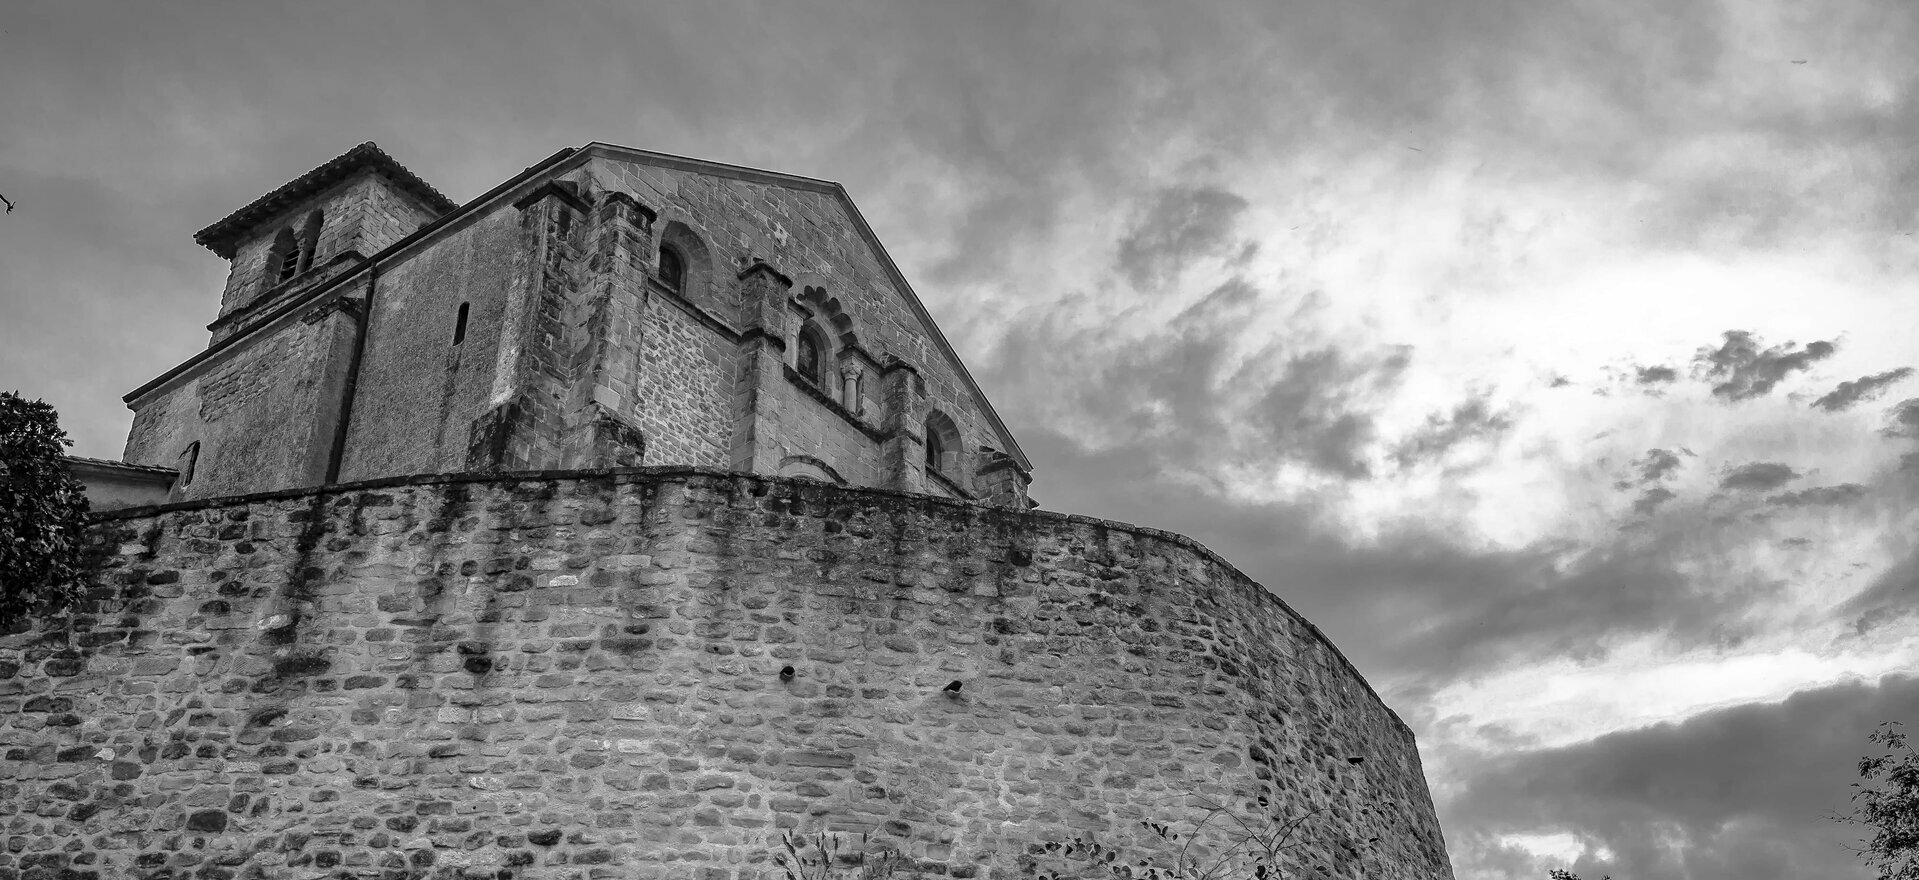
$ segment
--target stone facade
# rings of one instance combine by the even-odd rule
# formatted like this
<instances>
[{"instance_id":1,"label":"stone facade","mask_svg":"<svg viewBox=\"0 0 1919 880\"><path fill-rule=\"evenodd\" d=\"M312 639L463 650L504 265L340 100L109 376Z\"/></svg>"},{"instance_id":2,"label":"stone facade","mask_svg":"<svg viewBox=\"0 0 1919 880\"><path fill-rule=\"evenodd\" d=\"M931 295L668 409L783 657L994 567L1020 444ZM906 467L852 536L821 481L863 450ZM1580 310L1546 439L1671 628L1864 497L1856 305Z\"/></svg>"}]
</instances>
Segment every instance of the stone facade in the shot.
<instances>
[{"instance_id":1,"label":"stone facade","mask_svg":"<svg viewBox=\"0 0 1919 880\"><path fill-rule=\"evenodd\" d=\"M601 144L565 150L460 208L373 146L365 143L202 231L197 239L233 264L209 349L127 396L136 414L124 457L130 464L175 467L190 453L197 477L174 490L184 500L423 473L676 464L795 476L1025 507L1031 465L838 184ZM937 423L951 435L929 455L926 432Z\"/></svg>"},{"instance_id":2,"label":"stone facade","mask_svg":"<svg viewBox=\"0 0 1919 880\"><path fill-rule=\"evenodd\" d=\"M67 468L85 487L90 510L96 512L132 507L157 505L165 502L180 474L172 468L148 467L74 456L63 456Z\"/></svg>"},{"instance_id":3,"label":"stone facade","mask_svg":"<svg viewBox=\"0 0 1919 880\"><path fill-rule=\"evenodd\" d=\"M101 584L75 616L0 639L0 878L758 878L780 875L769 860L783 831L834 832L850 845L903 852L918 874L1008 879L1035 845L1097 828L1111 842L1165 856L1139 822L1194 820L1194 794L1246 809L1310 817L1287 877L1388 879L1451 877L1412 735L1323 636L1281 600L1187 538L1105 521L742 474L650 468L636 471L422 477L108 513L94 534Z\"/></svg>"}]
</instances>

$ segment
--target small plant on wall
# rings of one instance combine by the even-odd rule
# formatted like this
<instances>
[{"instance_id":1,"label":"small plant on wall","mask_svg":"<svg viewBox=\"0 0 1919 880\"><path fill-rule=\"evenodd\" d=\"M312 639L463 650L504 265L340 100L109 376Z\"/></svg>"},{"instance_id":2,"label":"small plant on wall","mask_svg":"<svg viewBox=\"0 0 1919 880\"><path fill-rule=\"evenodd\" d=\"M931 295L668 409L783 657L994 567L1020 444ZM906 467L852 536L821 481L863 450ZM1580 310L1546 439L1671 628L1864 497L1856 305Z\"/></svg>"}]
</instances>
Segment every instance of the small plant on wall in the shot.
<instances>
[{"instance_id":1,"label":"small plant on wall","mask_svg":"<svg viewBox=\"0 0 1919 880\"><path fill-rule=\"evenodd\" d=\"M1191 795L1202 809L1201 818L1189 823L1140 822L1144 830L1163 844L1150 850L1116 845L1093 834L1041 844L1031 849L1033 857L1022 865L1027 876L1039 880L1059 880L1108 877L1112 880L1278 880L1289 876L1286 866L1300 862L1301 849L1332 843L1348 858L1358 858L1359 852L1350 842L1325 840L1310 833L1312 824L1325 810L1313 810L1294 816L1275 808L1264 794L1255 799L1257 809L1237 810L1201 795Z\"/></svg>"},{"instance_id":2,"label":"small plant on wall","mask_svg":"<svg viewBox=\"0 0 1919 880\"><path fill-rule=\"evenodd\" d=\"M821 833L810 836L783 832L781 838L781 849L773 854L773 860L781 869L785 880L885 880L906 864L906 860L893 851L869 852L866 846L867 837L862 833L858 848L843 848L839 835Z\"/></svg>"}]
</instances>

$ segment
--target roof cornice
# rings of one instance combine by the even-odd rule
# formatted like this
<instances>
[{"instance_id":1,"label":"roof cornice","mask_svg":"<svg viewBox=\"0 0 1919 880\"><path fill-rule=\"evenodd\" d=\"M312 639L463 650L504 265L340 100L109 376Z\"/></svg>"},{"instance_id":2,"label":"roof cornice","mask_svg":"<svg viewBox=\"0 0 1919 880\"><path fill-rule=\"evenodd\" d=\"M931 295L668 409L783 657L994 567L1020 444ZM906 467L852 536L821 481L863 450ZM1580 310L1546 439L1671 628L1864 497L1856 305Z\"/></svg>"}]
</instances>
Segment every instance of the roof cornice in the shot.
<instances>
[{"instance_id":1,"label":"roof cornice","mask_svg":"<svg viewBox=\"0 0 1919 880\"><path fill-rule=\"evenodd\" d=\"M363 170L370 170L387 175L405 192L418 198L437 215L444 215L458 207L455 203L369 141L361 144L311 170L196 233L194 241L225 259L232 259L239 239L262 222L298 202Z\"/></svg>"},{"instance_id":2,"label":"roof cornice","mask_svg":"<svg viewBox=\"0 0 1919 880\"><path fill-rule=\"evenodd\" d=\"M291 298L254 324L219 341L123 396L123 401L129 405L143 397L198 371L205 364L239 350L261 337L263 331L280 325L329 296L337 296L348 284L373 269L386 265L407 251L441 234L457 228L482 208L519 191L543 174L562 173L584 159L583 151L573 148L564 148L465 204L440 216L356 265L314 285Z\"/></svg>"}]
</instances>

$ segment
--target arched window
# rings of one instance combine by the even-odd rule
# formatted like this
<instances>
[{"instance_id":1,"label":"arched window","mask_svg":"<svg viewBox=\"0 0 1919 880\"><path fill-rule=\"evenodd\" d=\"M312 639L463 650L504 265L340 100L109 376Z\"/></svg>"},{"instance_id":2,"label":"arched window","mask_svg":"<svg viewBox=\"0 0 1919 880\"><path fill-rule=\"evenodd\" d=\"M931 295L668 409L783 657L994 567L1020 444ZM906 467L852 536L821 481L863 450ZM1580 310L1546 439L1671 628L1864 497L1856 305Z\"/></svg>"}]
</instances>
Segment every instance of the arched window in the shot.
<instances>
[{"instance_id":1,"label":"arched window","mask_svg":"<svg viewBox=\"0 0 1919 880\"><path fill-rule=\"evenodd\" d=\"M298 271L305 271L312 267L323 221L323 213L316 210L308 216L298 241L299 255Z\"/></svg>"},{"instance_id":2,"label":"arched window","mask_svg":"<svg viewBox=\"0 0 1919 880\"><path fill-rule=\"evenodd\" d=\"M292 229L288 227L280 231L270 252L270 260L272 268L276 273L276 281L285 281L300 272L301 249Z\"/></svg>"},{"instance_id":3,"label":"arched window","mask_svg":"<svg viewBox=\"0 0 1919 880\"><path fill-rule=\"evenodd\" d=\"M685 262L680 253L672 247L663 245L660 249L658 260L658 276L663 285L677 293L684 293L685 279Z\"/></svg>"},{"instance_id":4,"label":"arched window","mask_svg":"<svg viewBox=\"0 0 1919 880\"><path fill-rule=\"evenodd\" d=\"M824 371L824 348L817 328L810 323L801 329L796 345L796 371L803 377L817 386L821 384Z\"/></svg>"},{"instance_id":5,"label":"arched window","mask_svg":"<svg viewBox=\"0 0 1919 880\"><path fill-rule=\"evenodd\" d=\"M957 427L951 418L936 410L928 414L924 427L925 465L927 470L955 480L959 478L958 467L961 438Z\"/></svg>"},{"instance_id":6,"label":"arched window","mask_svg":"<svg viewBox=\"0 0 1919 880\"><path fill-rule=\"evenodd\" d=\"M738 299L734 285L720 281L728 275L716 273L714 256L699 234L679 220L665 220L659 230L656 275L661 284L687 301L727 319L737 319Z\"/></svg>"}]
</instances>

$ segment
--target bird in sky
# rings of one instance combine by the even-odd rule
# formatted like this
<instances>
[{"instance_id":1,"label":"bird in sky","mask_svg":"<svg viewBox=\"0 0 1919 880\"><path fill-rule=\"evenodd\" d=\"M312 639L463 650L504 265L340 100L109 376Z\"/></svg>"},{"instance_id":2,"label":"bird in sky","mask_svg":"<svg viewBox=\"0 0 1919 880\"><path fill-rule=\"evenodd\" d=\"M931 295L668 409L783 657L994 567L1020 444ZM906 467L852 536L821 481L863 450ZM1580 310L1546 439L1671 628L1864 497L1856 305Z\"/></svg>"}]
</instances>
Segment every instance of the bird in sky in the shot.
<instances>
[{"instance_id":1,"label":"bird in sky","mask_svg":"<svg viewBox=\"0 0 1919 880\"><path fill-rule=\"evenodd\" d=\"M5 203L5 213L11 214L15 207L14 203L7 199L4 195L0 195L0 203Z\"/></svg>"}]
</instances>

